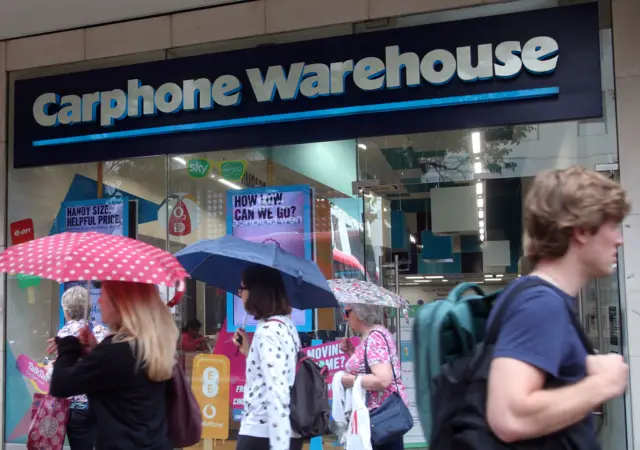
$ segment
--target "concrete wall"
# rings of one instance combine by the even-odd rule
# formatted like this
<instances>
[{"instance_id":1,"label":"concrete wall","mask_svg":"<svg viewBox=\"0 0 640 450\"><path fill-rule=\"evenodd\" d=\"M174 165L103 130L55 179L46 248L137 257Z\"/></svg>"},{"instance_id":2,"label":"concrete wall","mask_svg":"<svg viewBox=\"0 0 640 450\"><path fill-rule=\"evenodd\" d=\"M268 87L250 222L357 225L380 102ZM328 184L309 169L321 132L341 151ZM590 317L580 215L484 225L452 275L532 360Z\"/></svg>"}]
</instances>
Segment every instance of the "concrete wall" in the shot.
<instances>
[{"instance_id":1,"label":"concrete wall","mask_svg":"<svg viewBox=\"0 0 640 450\"><path fill-rule=\"evenodd\" d=\"M624 222L624 275L620 281L625 288L623 292L623 311L626 324L622 329L627 331L627 350L631 371L628 410L632 414L631 419L632 428L638 425L636 433L631 430L630 441L634 444L632 448L640 448L640 254L638 250L640 246L640 185L637 174L640 166L640 60L637 44L640 39L640 3L636 0L612 0L613 14L614 55L616 83L618 138L621 184L628 190L632 201L632 215Z\"/></svg>"}]
</instances>

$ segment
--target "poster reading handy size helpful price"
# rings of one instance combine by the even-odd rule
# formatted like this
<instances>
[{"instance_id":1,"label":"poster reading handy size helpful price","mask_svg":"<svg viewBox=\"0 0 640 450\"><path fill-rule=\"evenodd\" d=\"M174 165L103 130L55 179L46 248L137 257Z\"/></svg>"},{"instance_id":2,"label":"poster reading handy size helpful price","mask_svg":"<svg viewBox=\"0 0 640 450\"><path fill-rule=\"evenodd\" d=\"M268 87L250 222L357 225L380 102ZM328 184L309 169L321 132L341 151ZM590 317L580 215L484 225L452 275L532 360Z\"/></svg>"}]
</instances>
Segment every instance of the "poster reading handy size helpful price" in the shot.
<instances>
[{"instance_id":1,"label":"poster reading handy size helpful price","mask_svg":"<svg viewBox=\"0 0 640 450\"><path fill-rule=\"evenodd\" d=\"M230 190L227 194L227 233L239 238L256 242L277 245L288 252L305 259L313 259L312 224L313 217L312 204L313 190L307 185L260 188L241 190ZM227 324L228 332L244 326L247 331L254 331L256 323L253 317L247 316L240 298L228 293L227 304L228 319ZM292 319L298 330L303 332L312 330L312 311L293 310Z\"/></svg>"},{"instance_id":2,"label":"poster reading handy size helpful price","mask_svg":"<svg viewBox=\"0 0 640 450\"><path fill-rule=\"evenodd\" d=\"M124 236L128 235L129 203L126 197L115 199L101 199L73 202L66 202L62 204L58 218L58 228L60 232L86 232L90 231L119 236ZM100 294L100 289L96 282L71 282L61 284L60 297L68 289L76 285L85 285L90 293L91 308L90 315L91 320L101 323L101 315L98 301ZM64 316L61 307L60 312L60 323L64 323Z\"/></svg>"}]
</instances>

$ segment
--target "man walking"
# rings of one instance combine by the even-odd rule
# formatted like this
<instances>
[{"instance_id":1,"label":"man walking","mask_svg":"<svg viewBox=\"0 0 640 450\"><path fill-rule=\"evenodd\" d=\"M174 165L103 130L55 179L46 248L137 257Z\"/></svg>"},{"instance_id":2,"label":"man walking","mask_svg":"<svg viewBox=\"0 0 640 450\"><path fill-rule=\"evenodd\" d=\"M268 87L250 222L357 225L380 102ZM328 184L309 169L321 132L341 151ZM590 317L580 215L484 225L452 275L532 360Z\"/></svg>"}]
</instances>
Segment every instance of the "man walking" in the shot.
<instances>
[{"instance_id":1,"label":"man walking","mask_svg":"<svg viewBox=\"0 0 640 450\"><path fill-rule=\"evenodd\" d=\"M540 283L524 290L514 299L502 322L490 369L486 417L493 434L508 443L542 437L573 427L579 429L581 449L599 449L592 420L592 412L605 402L624 393L627 385L628 367L619 354L588 355L572 322L577 294L590 279L613 274L617 260L617 249L622 243L620 224L629 211L629 200L619 184L597 173L577 167L548 171L537 176L526 198L525 206L526 254L535 266L532 273L513 282L506 291L534 276Z\"/></svg>"}]
</instances>

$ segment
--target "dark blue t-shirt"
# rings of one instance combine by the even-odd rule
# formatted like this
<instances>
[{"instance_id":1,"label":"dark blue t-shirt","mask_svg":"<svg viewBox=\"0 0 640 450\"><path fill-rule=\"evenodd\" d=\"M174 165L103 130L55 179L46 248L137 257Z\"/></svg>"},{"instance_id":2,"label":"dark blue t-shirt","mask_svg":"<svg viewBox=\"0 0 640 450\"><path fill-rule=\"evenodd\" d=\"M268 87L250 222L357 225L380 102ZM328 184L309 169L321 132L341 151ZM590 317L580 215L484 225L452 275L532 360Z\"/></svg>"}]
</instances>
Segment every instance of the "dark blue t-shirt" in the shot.
<instances>
[{"instance_id":1,"label":"dark blue t-shirt","mask_svg":"<svg viewBox=\"0 0 640 450\"><path fill-rule=\"evenodd\" d=\"M586 359L587 353L572 322L570 314L575 313L575 299L554 286L536 277L522 277L512 283L498 299L492 310L487 326L487 330L510 289L529 278L536 278L541 284L525 289L513 300L505 315L494 350L493 358L506 357L525 362L547 373L552 379L556 379L561 384L571 384L586 378ZM586 419L592 424L592 419L590 414ZM595 430L592 426L593 433L595 438Z\"/></svg>"}]
</instances>

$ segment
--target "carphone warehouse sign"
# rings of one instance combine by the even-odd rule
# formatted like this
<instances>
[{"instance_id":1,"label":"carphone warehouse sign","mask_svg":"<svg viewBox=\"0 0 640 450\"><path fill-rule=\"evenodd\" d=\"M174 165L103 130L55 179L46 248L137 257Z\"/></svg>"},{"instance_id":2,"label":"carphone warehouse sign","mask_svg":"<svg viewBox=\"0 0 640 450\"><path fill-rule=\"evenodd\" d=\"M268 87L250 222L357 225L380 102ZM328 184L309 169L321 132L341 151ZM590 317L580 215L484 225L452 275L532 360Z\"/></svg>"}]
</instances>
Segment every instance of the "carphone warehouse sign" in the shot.
<instances>
[{"instance_id":1,"label":"carphone warehouse sign","mask_svg":"<svg viewBox=\"0 0 640 450\"><path fill-rule=\"evenodd\" d=\"M170 153L187 142L191 152L254 145L270 145L349 138L360 136L571 119L601 115L599 40L596 5L589 4L341 37L172 60L16 82L15 167Z\"/></svg>"}]
</instances>

